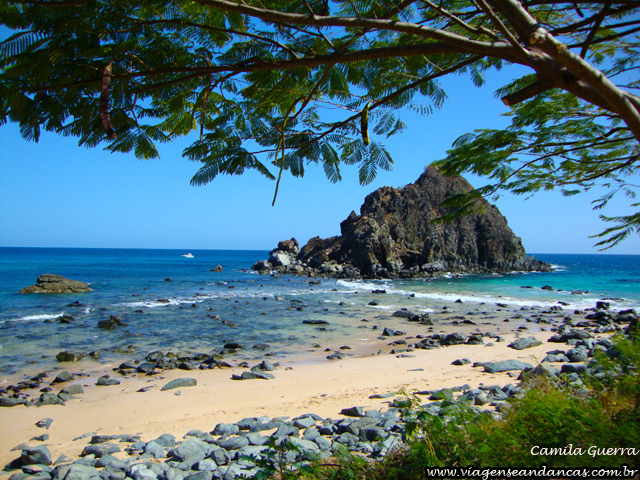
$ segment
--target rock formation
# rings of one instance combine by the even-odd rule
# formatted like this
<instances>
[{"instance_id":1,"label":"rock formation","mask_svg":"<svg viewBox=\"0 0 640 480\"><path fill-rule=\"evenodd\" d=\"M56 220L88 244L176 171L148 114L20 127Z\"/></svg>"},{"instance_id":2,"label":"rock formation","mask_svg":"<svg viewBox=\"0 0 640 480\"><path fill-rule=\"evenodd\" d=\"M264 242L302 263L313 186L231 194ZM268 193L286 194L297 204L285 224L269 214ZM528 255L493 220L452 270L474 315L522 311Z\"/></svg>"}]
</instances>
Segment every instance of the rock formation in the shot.
<instances>
[{"instance_id":1,"label":"rock formation","mask_svg":"<svg viewBox=\"0 0 640 480\"><path fill-rule=\"evenodd\" d=\"M82 293L92 291L87 284L76 280L72 280L56 274L43 274L38 277L36 284L22 289L19 293L23 294L32 293Z\"/></svg>"},{"instance_id":2,"label":"rock formation","mask_svg":"<svg viewBox=\"0 0 640 480\"><path fill-rule=\"evenodd\" d=\"M445 177L433 166L429 166L416 182L402 188L382 187L366 197L359 216L354 211L341 224L341 235L325 239L313 238L301 248L295 239L280 242L277 249L271 251L270 259L255 263L252 269L263 272L274 270L285 273L319 275L343 278L361 277L380 278L406 278L435 276L448 272L480 273L522 271L549 271L549 265L526 255L521 241L508 226L507 221L495 206L481 199L482 211L449 222L437 223L432 221L451 212L451 208L441 205L445 200L457 194L474 189L462 176Z\"/></svg>"}]
</instances>

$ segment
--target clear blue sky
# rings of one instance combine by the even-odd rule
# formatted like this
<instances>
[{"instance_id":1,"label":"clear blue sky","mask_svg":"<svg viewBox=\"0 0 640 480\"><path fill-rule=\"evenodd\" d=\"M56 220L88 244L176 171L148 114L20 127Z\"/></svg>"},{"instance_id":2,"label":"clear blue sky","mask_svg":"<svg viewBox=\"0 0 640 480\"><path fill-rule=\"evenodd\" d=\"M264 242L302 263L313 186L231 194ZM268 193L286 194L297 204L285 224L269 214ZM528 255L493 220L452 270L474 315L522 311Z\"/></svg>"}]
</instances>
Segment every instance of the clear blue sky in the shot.
<instances>
[{"instance_id":1,"label":"clear blue sky","mask_svg":"<svg viewBox=\"0 0 640 480\"><path fill-rule=\"evenodd\" d=\"M44 133L37 144L23 141L15 124L0 126L0 246L51 247L145 248L210 249L272 249L279 240L295 237L302 243L315 236L327 237L340 234L339 224L353 209L357 212L367 194L384 185L398 187L414 182L429 163L442 157L457 137L476 128L505 126L508 121L498 115L507 109L492 93L505 82L500 74L493 74L488 85L480 89L473 87L466 78L455 78L444 85L449 97L443 109L426 118L405 110L401 115L409 129L385 142L395 161L394 171L380 171L374 184L359 187L356 167L344 167L344 181L335 185L326 180L321 166L309 166L304 180L284 176L275 207L270 206L276 184L255 173L234 177L223 176L204 187L190 187L189 182L199 165L181 157L185 142L160 146L161 159L140 162L131 154L109 154L100 148L88 149L77 146L77 140ZM505 196L496 203L516 234L521 237L527 251L533 253L598 253L589 237L606 227L598 218L599 214L620 215L632 213L628 199L621 197L603 211L593 212L590 203L597 194L587 194L566 198L558 192L542 192L531 198ZM640 240L637 236L607 252L640 254ZM483 184L482 179L467 177L476 186Z\"/></svg>"}]
</instances>

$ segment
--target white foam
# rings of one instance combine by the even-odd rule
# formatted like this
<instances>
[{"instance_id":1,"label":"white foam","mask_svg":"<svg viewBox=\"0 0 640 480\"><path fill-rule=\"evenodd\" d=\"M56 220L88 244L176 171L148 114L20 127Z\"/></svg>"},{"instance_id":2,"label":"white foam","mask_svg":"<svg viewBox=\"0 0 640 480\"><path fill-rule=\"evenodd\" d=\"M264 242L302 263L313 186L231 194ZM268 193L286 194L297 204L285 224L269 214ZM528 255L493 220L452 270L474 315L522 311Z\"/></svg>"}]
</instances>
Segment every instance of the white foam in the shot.
<instances>
[{"instance_id":1,"label":"white foam","mask_svg":"<svg viewBox=\"0 0 640 480\"><path fill-rule=\"evenodd\" d=\"M30 315L14 319L6 319L0 322L3 323L9 321L13 322L32 321L37 321L50 319L54 319L64 315L64 312L54 314L46 314Z\"/></svg>"}]
</instances>

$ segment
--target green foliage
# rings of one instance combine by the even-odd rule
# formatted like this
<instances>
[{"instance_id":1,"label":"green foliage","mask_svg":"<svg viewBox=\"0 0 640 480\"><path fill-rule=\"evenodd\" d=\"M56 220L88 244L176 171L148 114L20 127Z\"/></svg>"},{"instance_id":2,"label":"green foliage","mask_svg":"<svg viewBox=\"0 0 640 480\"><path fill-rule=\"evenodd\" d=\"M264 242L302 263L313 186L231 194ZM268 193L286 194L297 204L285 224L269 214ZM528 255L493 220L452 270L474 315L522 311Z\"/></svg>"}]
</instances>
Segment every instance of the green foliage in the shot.
<instances>
[{"instance_id":1,"label":"green foliage","mask_svg":"<svg viewBox=\"0 0 640 480\"><path fill-rule=\"evenodd\" d=\"M603 354L598 360L599 368L606 376L584 378L586 387L570 384L562 377L558 380L536 377L524 381L525 394L520 399L512 399L498 420L489 414L478 414L469 407L459 406L456 413L445 417L434 415L421 408L419 399L407 395L403 410L410 448L402 457L403 468L418 472L425 467L473 466L478 467L538 467L544 464L557 468L584 467L618 467L623 464L640 467L640 454L634 455L627 449L624 454L608 455L602 453L609 448L637 449L640 438L640 340L636 339L618 338L614 347L620 354L612 359ZM582 449L582 455L561 455L544 449L564 449L570 445L576 451ZM423 478L418 474L402 478ZM539 455L532 455L533 447L539 447L534 451Z\"/></svg>"},{"instance_id":2,"label":"green foliage","mask_svg":"<svg viewBox=\"0 0 640 480\"><path fill-rule=\"evenodd\" d=\"M0 23L11 32L0 44L0 124L16 122L24 139L37 141L44 130L77 137L81 146L105 145L112 152L133 152L138 159L158 157L157 144L186 136L190 142L183 156L201 165L191 183L202 186L222 174L237 175L254 169L269 179L281 179L284 171L301 178L309 165L321 165L330 181L340 181L342 166L356 165L360 184L371 183L378 171L390 169L393 161L381 141L404 130L400 109L408 108L426 115L442 107L447 96L438 79L455 74L467 74L473 86L483 85L485 73L511 63L526 66L530 72L497 92L514 107L511 127L504 130L484 130L459 138L442 167L447 173L472 172L487 176L494 183L477 192L484 196L505 189L521 194L559 187L571 195L603 182L614 191L633 192L627 179L636 174L640 128L640 99L631 93L638 88L638 38L640 3L625 1L582 1L577 9L572 2L496 2L459 1L321 0L267 1L185 0L13 0L0 4ZM638 230L636 216L619 216L601 244L613 244ZM110 90L101 103L100 95L105 66L111 65ZM106 135L99 115L108 114L116 136ZM607 202L607 195L594 206Z\"/></svg>"},{"instance_id":3,"label":"green foliage","mask_svg":"<svg viewBox=\"0 0 640 480\"><path fill-rule=\"evenodd\" d=\"M603 354L596 359L596 366L600 373L597 377L583 376L584 385L572 383L563 374L557 379L533 377L524 380L524 394L519 398L511 398L499 417L487 412L479 413L476 409L460 403L448 401L447 415L436 415L421 407L422 400L417 396L404 392L393 404L399 408L405 428L406 447L389 455L382 460L370 461L344 451L338 453L334 458L310 465L298 478L352 480L364 478L372 480L385 479L424 479L425 467L536 468L546 464L549 468L580 468L619 467L624 463L633 468L640 468L640 454L632 455L640 440L640 335L630 338L620 337L615 340L616 354L611 357ZM614 455L605 453L610 448L629 449ZM570 445L573 455L563 454Z\"/></svg>"}]
</instances>

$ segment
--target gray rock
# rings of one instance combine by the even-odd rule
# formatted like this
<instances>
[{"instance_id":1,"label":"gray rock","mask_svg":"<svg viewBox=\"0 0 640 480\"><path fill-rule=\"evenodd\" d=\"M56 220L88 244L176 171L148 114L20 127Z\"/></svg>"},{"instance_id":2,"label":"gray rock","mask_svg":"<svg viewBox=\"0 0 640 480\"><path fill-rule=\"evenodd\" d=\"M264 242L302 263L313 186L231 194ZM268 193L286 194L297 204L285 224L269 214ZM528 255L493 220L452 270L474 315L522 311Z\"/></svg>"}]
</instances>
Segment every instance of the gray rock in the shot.
<instances>
[{"instance_id":1,"label":"gray rock","mask_svg":"<svg viewBox=\"0 0 640 480\"><path fill-rule=\"evenodd\" d=\"M192 474L192 472L189 472L178 469L177 468L169 467L166 472L166 479L169 480L182 480L187 476Z\"/></svg>"},{"instance_id":2,"label":"gray rock","mask_svg":"<svg viewBox=\"0 0 640 480\"><path fill-rule=\"evenodd\" d=\"M562 365L560 373L563 374L582 374L587 372L587 365L583 364L571 363L570 364L566 364Z\"/></svg>"},{"instance_id":3,"label":"gray rock","mask_svg":"<svg viewBox=\"0 0 640 480\"><path fill-rule=\"evenodd\" d=\"M122 461L111 455L105 455L97 460L95 464L97 468L110 466L116 469L120 470L124 470L127 468L126 463Z\"/></svg>"},{"instance_id":4,"label":"gray rock","mask_svg":"<svg viewBox=\"0 0 640 480\"><path fill-rule=\"evenodd\" d=\"M48 391L47 393L42 393L39 398L35 402L35 406L50 405L65 405L64 400L57 395Z\"/></svg>"},{"instance_id":5,"label":"gray rock","mask_svg":"<svg viewBox=\"0 0 640 480\"><path fill-rule=\"evenodd\" d=\"M383 428L375 426L368 426L363 428L359 431L358 435L361 441L372 442L376 442L385 438L389 435Z\"/></svg>"},{"instance_id":6,"label":"gray rock","mask_svg":"<svg viewBox=\"0 0 640 480\"><path fill-rule=\"evenodd\" d=\"M527 337L525 338L520 338L509 344L508 343L508 347L518 350L522 350L528 348L530 348L541 345L543 343L534 337Z\"/></svg>"},{"instance_id":7,"label":"gray rock","mask_svg":"<svg viewBox=\"0 0 640 480\"><path fill-rule=\"evenodd\" d=\"M106 443L115 440L119 440L121 436L115 435L93 435L89 443L92 444L97 444Z\"/></svg>"},{"instance_id":8,"label":"gray rock","mask_svg":"<svg viewBox=\"0 0 640 480\"><path fill-rule=\"evenodd\" d=\"M321 436L318 437L313 439L313 440L318 446L322 451L326 452L331 451L331 442L325 438Z\"/></svg>"},{"instance_id":9,"label":"gray rock","mask_svg":"<svg viewBox=\"0 0 640 480\"><path fill-rule=\"evenodd\" d=\"M124 480L127 476L126 471L110 466L106 466L101 470L100 475L103 480Z\"/></svg>"},{"instance_id":10,"label":"gray rock","mask_svg":"<svg viewBox=\"0 0 640 480\"><path fill-rule=\"evenodd\" d=\"M42 274L37 278L37 283L31 286L23 288L19 293L23 294L36 293L83 293L93 291L87 284L76 280L72 280L56 274Z\"/></svg>"},{"instance_id":11,"label":"gray rock","mask_svg":"<svg viewBox=\"0 0 640 480\"><path fill-rule=\"evenodd\" d=\"M274 432L272 436L275 438L282 438L288 436L298 436L299 432L299 429L291 425L285 424L281 424L278 428L276 432Z\"/></svg>"},{"instance_id":12,"label":"gray rock","mask_svg":"<svg viewBox=\"0 0 640 480\"><path fill-rule=\"evenodd\" d=\"M260 459L262 455L269 450L269 446L259 446L250 445L240 448L236 453L235 458L239 460L243 457L250 457L255 460Z\"/></svg>"},{"instance_id":13,"label":"gray rock","mask_svg":"<svg viewBox=\"0 0 640 480\"><path fill-rule=\"evenodd\" d=\"M208 456L208 458L211 458L218 466L227 465L231 462L231 457L229 453L223 448L219 447L214 447Z\"/></svg>"},{"instance_id":14,"label":"gray rock","mask_svg":"<svg viewBox=\"0 0 640 480\"><path fill-rule=\"evenodd\" d=\"M73 459L67 456L68 455L61 454L54 463L54 466L57 466L62 464L69 463L73 462Z\"/></svg>"},{"instance_id":15,"label":"gray rock","mask_svg":"<svg viewBox=\"0 0 640 480\"><path fill-rule=\"evenodd\" d=\"M239 428L236 424L219 423L215 427L211 434L221 436L226 435L236 434L239 432Z\"/></svg>"},{"instance_id":16,"label":"gray rock","mask_svg":"<svg viewBox=\"0 0 640 480\"><path fill-rule=\"evenodd\" d=\"M251 433L246 435L246 439L248 440L250 445L256 446L260 446L264 445L269 441L268 437L265 436L260 434L255 433Z\"/></svg>"},{"instance_id":17,"label":"gray rock","mask_svg":"<svg viewBox=\"0 0 640 480\"><path fill-rule=\"evenodd\" d=\"M4 397L0 397L0 407L11 407L19 405L23 405L27 403L27 399L26 398Z\"/></svg>"},{"instance_id":18,"label":"gray rock","mask_svg":"<svg viewBox=\"0 0 640 480\"><path fill-rule=\"evenodd\" d=\"M481 335L470 335L467 339L465 343L469 345L479 345L484 344L484 341Z\"/></svg>"},{"instance_id":19,"label":"gray rock","mask_svg":"<svg viewBox=\"0 0 640 480\"><path fill-rule=\"evenodd\" d=\"M553 367L546 362L543 361L530 372L531 375L538 376L542 376L551 378L557 376L559 372L559 370Z\"/></svg>"},{"instance_id":20,"label":"gray rock","mask_svg":"<svg viewBox=\"0 0 640 480\"><path fill-rule=\"evenodd\" d=\"M273 266L276 267L280 266L287 267L291 264L292 260L292 256L291 255L281 251L276 250L270 253L269 263Z\"/></svg>"},{"instance_id":21,"label":"gray rock","mask_svg":"<svg viewBox=\"0 0 640 480\"><path fill-rule=\"evenodd\" d=\"M122 321L119 316L111 315L109 319L102 320L98 322L97 326L101 329L108 330L113 330L120 326L127 326L127 324Z\"/></svg>"},{"instance_id":22,"label":"gray rock","mask_svg":"<svg viewBox=\"0 0 640 480\"><path fill-rule=\"evenodd\" d=\"M208 472L212 472L216 470L217 466L215 462L211 459L210 458L206 458L206 459L199 461L195 466L195 468L199 471Z\"/></svg>"},{"instance_id":23,"label":"gray rock","mask_svg":"<svg viewBox=\"0 0 640 480\"><path fill-rule=\"evenodd\" d=\"M190 438L183 442L171 450L168 454L179 462L183 462L189 458L194 459L193 463L194 463L207 457L211 450L210 445L196 438Z\"/></svg>"},{"instance_id":24,"label":"gray rock","mask_svg":"<svg viewBox=\"0 0 640 480\"><path fill-rule=\"evenodd\" d=\"M454 332L456 333L449 334L444 337L441 341L440 343L444 346L463 344L465 343L466 339L464 335L458 332Z\"/></svg>"},{"instance_id":25,"label":"gray rock","mask_svg":"<svg viewBox=\"0 0 640 480\"><path fill-rule=\"evenodd\" d=\"M496 373L515 370L522 370L533 369L533 366L531 364L517 360L502 360L504 361L488 362L483 364L484 371L490 373Z\"/></svg>"},{"instance_id":26,"label":"gray rock","mask_svg":"<svg viewBox=\"0 0 640 480\"><path fill-rule=\"evenodd\" d=\"M217 445L227 450L236 450L245 447L249 445L249 440L244 436L233 436L222 440L218 440Z\"/></svg>"},{"instance_id":27,"label":"gray rock","mask_svg":"<svg viewBox=\"0 0 640 480\"><path fill-rule=\"evenodd\" d=\"M364 416L364 412L362 408L363 407L353 406L355 407L346 408L341 410L340 414L351 417L362 417Z\"/></svg>"},{"instance_id":28,"label":"gray rock","mask_svg":"<svg viewBox=\"0 0 640 480\"><path fill-rule=\"evenodd\" d=\"M163 447L154 441L150 441L145 445L144 449L144 453L149 455L157 459L166 457L166 455Z\"/></svg>"},{"instance_id":29,"label":"gray rock","mask_svg":"<svg viewBox=\"0 0 640 480\"><path fill-rule=\"evenodd\" d=\"M119 385L120 381L116 379L110 378L109 375L105 375L100 377L96 383L96 385L101 386L110 386Z\"/></svg>"},{"instance_id":30,"label":"gray rock","mask_svg":"<svg viewBox=\"0 0 640 480\"><path fill-rule=\"evenodd\" d=\"M184 377L186 378L181 378L175 379L169 382L162 387L160 391L164 391L179 388L192 387L198 385L195 378Z\"/></svg>"},{"instance_id":31,"label":"gray rock","mask_svg":"<svg viewBox=\"0 0 640 480\"><path fill-rule=\"evenodd\" d=\"M345 445L349 447L355 446L359 441L359 437L347 432L341 434L334 438L334 444L331 449L335 448L336 443Z\"/></svg>"},{"instance_id":32,"label":"gray rock","mask_svg":"<svg viewBox=\"0 0 640 480\"><path fill-rule=\"evenodd\" d=\"M31 475L23 472L19 472L15 473L9 477L9 480L29 480L31 479Z\"/></svg>"},{"instance_id":33,"label":"gray rock","mask_svg":"<svg viewBox=\"0 0 640 480\"><path fill-rule=\"evenodd\" d=\"M173 447L176 445L175 438L173 435L165 433L166 434L163 434L153 441L154 442L163 447L168 448Z\"/></svg>"},{"instance_id":34,"label":"gray rock","mask_svg":"<svg viewBox=\"0 0 640 480\"><path fill-rule=\"evenodd\" d=\"M158 479L158 475L154 471L150 469L144 464L137 464L132 466L129 473L130 477L134 480L154 480Z\"/></svg>"},{"instance_id":35,"label":"gray rock","mask_svg":"<svg viewBox=\"0 0 640 480\"><path fill-rule=\"evenodd\" d=\"M588 361L588 351L587 351L580 349L571 349L566 354L570 361L570 362L575 363L584 362Z\"/></svg>"},{"instance_id":36,"label":"gray rock","mask_svg":"<svg viewBox=\"0 0 640 480\"><path fill-rule=\"evenodd\" d=\"M72 374L66 371L62 371L64 372L59 373L51 383L52 385L55 384L68 382L73 380L74 378Z\"/></svg>"},{"instance_id":37,"label":"gray rock","mask_svg":"<svg viewBox=\"0 0 640 480\"><path fill-rule=\"evenodd\" d=\"M568 357L563 353L558 353L560 354L549 354L541 361L543 362L556 363L566 363L570 361Z\"/></svg>"},{"instance_id":38,"label":"gray rock","mask_svg":"<svg viewBox=\"0 0 640 480\"><path fill-rule=\"evenodd\" d=\"M452 365L460 366L470 364L471 362L469 359L465 358L461 359L453 360Z\"/></svg>"},{"instance_id":39,"label":"gray rock","mask_svg":"<svg viewBox=\"0 0 640 480\"><path fill-rule=\"evenodd\" d=\"M75 385L70 385L66 387L61 390L61 393L69 395L73 395L84 394L84 390L82 385L78 384L73 384Z\"/></svg>"},{"instance_id":40,"label":"gray rock","mask_svg":"<svg viewBox=\"0 0 640 480\"><path fill-rule=\"evenodd\" d=\"M83 355L77 353L66 351L61 351L63 352L59 352L56 356L56 359L61 362L74 362L82 360L83 356Z\"/></svg>"},{"instance_id":41,"label":"gray rock","mask_svg":"<svg viewBox=\"0 0 640 480\"><path fill-rule=\"evenodd\" d=\"M56 467L53 472L53 476L58 480L102 480L97 469L93 467L74 463L75 464L61 465Z\"/></svg>"},{"instance_id":42,"label":"gray rock","mask_svg":"<svg viewBox=\"0 0 640 480\"><path fill-rule=\"evenodd\" d=\"M236 480L245 476L247 472L238 465L234 464L230 464L223 476L223 480ZM203 480L208 480L207 478ZM201 479L196 479L199 480Z\"/></svg>"},{"instance_id":43,"label":"gray rock","mask_svg":"<svg viewBox=\"0 0 640 480\"><path fill-rule=\"evenodd\" d=\"M315 425L316 421L312 418L308 416L304 416L293 420L293 426L294 426L300 429L305 429Z\"/></svg>"},{"instance_id":44,"label":"gray rock","mask_svg":"<svg viewBox=\"0 0 640 480\"><path fill-rule=\"evenodd\" d=\"M43 445L39 446L26 448L21 451L20 459L23 465L31 465L36 464L47 465L51 465L52 463L51 453L47 447Z\"/></svg>"},{"instance_id":45,"label":"gray rock","mask_svg":"<svg viewBox=\"0 0 640 480\"><path fill-rule=\"evenodd\" d=\"M93 454L96 458L100 458L104 455L110 455L121 451L121 448L117 445L109 443L103 443L99 444L89 445L85 447L80 455L82 457Z\"/></svg>"},{"instance_id":46,"label":"gray rock","mask_svg":"<svg viewBox=\"0 0 640 480\"><path fill-rule=\"evenodd\" d=\"M287 443L302 452L313 454L319 453L320 448L316 442L312 441L303 439L296 437L291 436L287 438Z\"/></svg>"}]
</instances>

